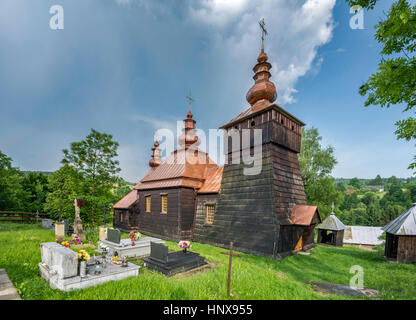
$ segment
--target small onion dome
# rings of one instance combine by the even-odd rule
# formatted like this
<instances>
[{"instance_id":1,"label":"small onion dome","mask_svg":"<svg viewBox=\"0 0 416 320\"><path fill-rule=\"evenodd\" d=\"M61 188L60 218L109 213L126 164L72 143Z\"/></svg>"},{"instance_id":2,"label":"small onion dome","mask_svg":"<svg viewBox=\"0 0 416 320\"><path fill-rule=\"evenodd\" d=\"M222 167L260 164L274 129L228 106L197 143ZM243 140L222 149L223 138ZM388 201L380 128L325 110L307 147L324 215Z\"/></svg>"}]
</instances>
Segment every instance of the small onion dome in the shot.
<instances>
[{"instance_id":1,"label":"small onion dome","mask_svg":"<svg viewBox=\"0 0 416 320\"><path fill-rule=\"evenodd\" d=\"M276 89L274 84L269 79L271 78L271 74L269 70L272 68L271 64L267 62L268 58L267 54L266 54L263 49L257 59L258 62L253 69L255 74L253 78L255 80L255 84L253 86L248 92L246 96L247 101L252 105L259 101L263 101L265 100L271 103L275 101L277 97Z\"/></svg>"},{"instance_id":2,"label":"small onion dome","mask_svg":"<svg viewBox=\"0 0 416 320\"><path fill-rule=\"evenodd\" d=\"M192 144L196 146L200 144L200 142L198 138L194 133L196 121L194 120L193 119L193 115L190 108L189 108L189 112L187 114L187 119L184 119L184 127L182 135L180 136L178 140L179 144L181 147L185 147L185 149L189 148Z\"/></svg>"},{"instance_id":3,"label":"small onion dome","mask_svg":"<svg viewBox=\"0 0 416 320\"><path fill-rule=\"evenodd\" d=\"M157 140L154 144L154 148L152 148L152 158L149 162L149 166L153 168L154 168L160 165L161 163L161 155L159 147L159 144Z\"/></svg>"}]
</instances>

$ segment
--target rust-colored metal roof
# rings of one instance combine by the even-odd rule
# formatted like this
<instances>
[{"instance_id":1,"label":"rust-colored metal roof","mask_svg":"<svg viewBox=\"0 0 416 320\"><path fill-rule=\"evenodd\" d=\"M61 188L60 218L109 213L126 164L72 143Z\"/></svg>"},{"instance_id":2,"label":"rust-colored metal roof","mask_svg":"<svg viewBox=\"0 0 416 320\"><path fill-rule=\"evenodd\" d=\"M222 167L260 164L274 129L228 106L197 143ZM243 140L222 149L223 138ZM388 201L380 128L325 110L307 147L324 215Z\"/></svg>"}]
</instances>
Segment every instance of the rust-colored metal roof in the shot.
<instances>
[{"instance_id":1,"label":"rust-colored metal roof","mask_svg":"<svg viewBox=\"0 0 416 320\"><path fill-rule=\"evenodd\" d=\"M133 205L139 201L139 197L137 191L135 189L130 192L124 197L116 203L113 207L115 209L128 209Z\"/></svg>"},{"instance_id":2,"label":"rust-colored metal roof","mask_svg":"<svg viewBox=\"0 0 416 320\"><path fill-rule=\"evenodd\" d=\"M198 191L198 193L218 193L220 190L223 171L224 167L210 167L212 168L207 168L206 180L202 186Z\"/></svg>"},{"instance_id":3,"label":"rust-colored metal roof","mask_svg":"<svg viewBox=\"0 0 416 320\"><path fill-rule=\"evenodd\" d=\"M312 224L313 223L322 223L322 220L320 216L319 211L317 206L299 205L294 205L291 211L290 218L289 216L289 221L294 225L308 226Z\"/></svg>"},{"instance_id":4,"label":"rust-colored metal roof","mask_svg":"<svg viewBox=\"0 0 416 320\"><path fill-rule=\"evenodd\" d=\"M199 149L186 149L182 148L172 152L170 156L157 167L151 169L135 188L137 190L141 190L162 188L183 186L198 189L203 185L207 175L207 169L212 168L219 168L213 160L209 158L208 154Z\"/></svg>"}]
</instances>

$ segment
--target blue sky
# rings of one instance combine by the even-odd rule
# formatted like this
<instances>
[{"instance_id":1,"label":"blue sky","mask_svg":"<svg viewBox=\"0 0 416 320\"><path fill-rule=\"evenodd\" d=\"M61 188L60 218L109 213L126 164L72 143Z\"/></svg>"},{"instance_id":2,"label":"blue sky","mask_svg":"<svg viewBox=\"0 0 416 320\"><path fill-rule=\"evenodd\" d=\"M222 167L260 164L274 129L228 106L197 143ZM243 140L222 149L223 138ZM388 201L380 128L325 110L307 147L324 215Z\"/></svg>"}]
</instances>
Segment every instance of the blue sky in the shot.
<instances>
[{"instance_id":1,"label":"blue sky","mask_svg":"<svg viewBox=\"0 0 416 320\"><path fill-rule=\"evenodd\" d=\"M382 1L374 11L364 12L364 30L349 28L351 15L345 1L325 0L290 1L276 0L88 0L53 0L1 0L0 6L0 150L14 159L14 165L24 170L52 171L59 168L63 149L87 136L91 128L112 134L120 144L119 155L122 177L135 183L147 172L155 130L162 127L176 127L176 121L183 119L187 111L186 95L191 91L196 100L192 109L198 127L204 129L217 128L248 107L244 96L253 83L252 72L260 47L260 33L257 23L264 16L269 33L265 45L272 67L272 78L278 90L278 103L306 123L319 129L324 145L333 145L338 163L333 172L334 177L355 177L372 178L376 175L406 177L413 173L407 169L415 149L412 143L396 140L394 122L406 117L399 105L384 110L376 106L364 108L364 98L358 95L358 88L377 68L380 48L374 38L374 25L389 8L390 1ZM49 8L57 3L64 8L64 30L51 30Z\"/></svg>"}]
</instances>

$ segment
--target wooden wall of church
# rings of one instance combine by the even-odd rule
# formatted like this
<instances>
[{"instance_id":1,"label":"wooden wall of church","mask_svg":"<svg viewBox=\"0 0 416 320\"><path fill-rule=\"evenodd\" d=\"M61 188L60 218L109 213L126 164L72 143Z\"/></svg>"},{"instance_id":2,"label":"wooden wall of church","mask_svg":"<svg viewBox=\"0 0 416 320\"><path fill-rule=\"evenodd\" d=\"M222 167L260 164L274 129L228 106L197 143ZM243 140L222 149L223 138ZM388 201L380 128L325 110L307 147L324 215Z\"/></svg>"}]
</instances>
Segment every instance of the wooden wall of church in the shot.
<instances>
[{"instance_id":1,"label":"wooden wall of church","mask_svg":"<svg viewBox=\"0 0 416 320\"><path fill-rule=\"evenodd\" d=\"M197 239L202 242L205 242L226 248L229 247L230 242L233 241L235 250L255 254L269 256L273 256L276 239L276 229L274 213L273 178L273 171L272 160L270 152L263 153L262 166L261 174L255 175L244 175L243 171L245 164L237 164L225 165L221 185L221 192L219 196L213 225L209 230L205 230L205 234Z\"/></svg>"},{"instance_id":2,"label":"wooden wall of church","mask_svg":"<svg viewBox=\"0 0 416 320\"><path fill-rule=\"evenodd\" d=\"M209 232L212 228L212 224L206 224L206 204L215 204L214 222L216 218L217 206L218 194L198 194L196 201L196 209L194 230L193 239L197 242L208 242L209 240L208 235L209 237Z\"/></svg>"},{"instance_id":3,"label":"wooden wall of church","mask_svg":"<svg viewBox=\"0 0 416 320\"><path fill-rule=\"evenodd\" d=\"M270 120L266 123L258 123L266 118L260 114L252 123L248 120L241 123L237 128L242 129L246 127L262 129L262 171L256 175L244 175L243 167L249 167L244 164L230 164L231 154L227 155L229 164L225 164L214 223L205 236L199 237L200 241L209 243L226 248L232 240L236 250L244 252L267 256L276 257L280 254L293 250L300 237L305 231L305 227L290 226L290 228L280 227L292 224L288 218L292 208L296 204L302 205L306 204L306 197L300 171L297 154L300 150L301 137L299 127L292 130L285 125L281 125L276 119ZM313 244L313 232L305 240L305 244ZM228 152L232 151L232 143L229 142ZM284 234L280 235L282 229ZM195 236L199 235L196 231Z\"/></svg>"},{"instance_id":4,"label":"wooden wall of church","mask_svg":"<svg viewBox=\"0 0 416 320\"><path fill-rule=\"evenodd\" d=\"M128 232L134 230L138 230L139 228L139 213L140 211L139 204L135 204L137 205L133 206L129 209L114 209L114 217L113 224L114 228L117 228L124 232Z\"/></svg>"},{"instance_id":5,"label":"wooden wall of church","mask_svg":"<svg viewBox=\"0 0 416 320\"><path fill-rule=\"evenodd\" d=\"M139 208L140 212L138 220L139 231L148 235L168 240L177 241L180 237L179 213L180 195L180 188L172 188L168 189L160 189L139 191ZM161 194L168 194L168 208L166 214L161 213ZM149 195L151 196L151 212L146 212L146 204L145 197Z\"/></svg>"},{"instance_id":6,"label":"wooden wall of church","mask_svg":"<svg viewBox=\"0 0 416 320\"><path fill-rule=\"evenodd\" d=\"M181 229L179 238L182 240L191 240L193 232L194 221L195 217L195 206L196 194L194 189L186 188L181 188L180 193L181 205L180 203L181 208L180 213L180 225Z\"/></svg>"}]
</instances>

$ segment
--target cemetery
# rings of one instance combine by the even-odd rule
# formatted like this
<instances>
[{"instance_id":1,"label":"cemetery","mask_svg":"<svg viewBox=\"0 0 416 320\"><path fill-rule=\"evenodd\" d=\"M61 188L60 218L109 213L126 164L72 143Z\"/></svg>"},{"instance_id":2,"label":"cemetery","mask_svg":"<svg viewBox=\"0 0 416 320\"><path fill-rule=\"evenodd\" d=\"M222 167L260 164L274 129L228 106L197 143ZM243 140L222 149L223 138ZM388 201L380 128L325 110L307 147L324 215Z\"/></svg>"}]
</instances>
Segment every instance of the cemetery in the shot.
<instances>
[{"instance_id":1,"label":"cemetery","mask_svg":"<svg viewBox=\"0 0 416 320\"><path fill-rule=\"evenodd\" d=\"M42 228L43 225L3 223L0 232L0 242L5 245L0 246L0 266L6 270L11 281L22 299L79 299L83 300L96 299L211 299L235 299L236 294L240 299L374 299L360 295L345 295L348 290L333 290L334 284L348 286L351 277L350 268L354 265L361 265L365 271L365 287L377 291L380 299L413 299L416 295L416 280L414 276L415 268L413 264L393 263L386 260L383 245L377 246L371 251L345 245L341 247L319 245L310 251L310 255L297 254L280 260L237 252L232 253L231 290L235 297L227 296L227 278L230 255L223 248L192 242L186 254L191 253L207 262L215 263L216 267L194 275L180 278L169 275L170 262L176 260L173 254L184 255L183 250L176 242L168 241L150 242L160 246L163 252L150 252L147 258L119 258L116 264L112 263L111 254L107 254L107 263L104 269L102 264L98 264L100 274L95 274L97 264L92 263L94 259L101 261L103 252L97 252L100 243L98 228L95 232L85 229L87 238L86 245L90 243L95 248L73 249L77 242L71 243L70 237L65 238L64 245L56 242L55 231ZM91 261L86 274L81 277L77 259L81 250L87 252ZM332 294L322 293L322 285L327 287L331 284ZM120 243L131 241L126 233L122 232ZM128 267L122 267L123 260L127 260Z\"/></svg>"}]
</instances>

